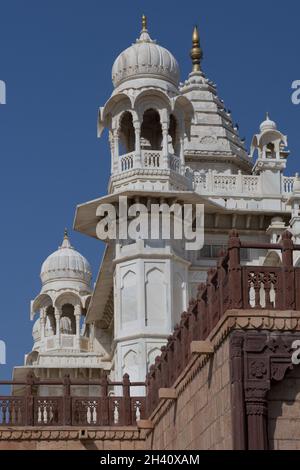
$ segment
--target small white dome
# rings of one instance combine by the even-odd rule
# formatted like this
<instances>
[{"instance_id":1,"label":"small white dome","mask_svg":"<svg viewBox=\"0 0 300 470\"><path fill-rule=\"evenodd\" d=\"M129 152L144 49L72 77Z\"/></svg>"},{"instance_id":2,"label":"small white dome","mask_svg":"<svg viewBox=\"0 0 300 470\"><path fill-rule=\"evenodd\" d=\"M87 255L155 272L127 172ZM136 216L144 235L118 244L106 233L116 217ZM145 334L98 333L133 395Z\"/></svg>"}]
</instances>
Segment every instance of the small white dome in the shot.
<instances>
[{"instance_id":1,"label":"small white dome","mask_svg":"<svg viewBox=\"0 0 300 470\"><path fill-rule=\"evenodd\" d=\"M266 119L266 120L261 123L260 127L260 131L262 132L270 130L277 130L277 126L275 122L271 120L270 119L268 114L267 112Z\"/></svg>"},{"instance_id":2,"label":"small white dome","mask_svg":"<svg viewBox=\"0 0 300 470\"><path fill-rule=\"evenodd\" d=\"M83 256L71 246L67 233L65 233L62 245L43 262L41 269L41 274L40 274L43 286L49 282L58 281L60 282L65 281L69 282L72 281L79 282L89 286L91 279L91 269L90 265L84 256Z\"/></svg>"},{"instance_id":3,"label":"small white dome","mask_svg":"<svg viewBox=\"0 0 300 470\"><path fill-rule=\"evenodd\" d=\"M122 52L115 61L112 68L112 79L115 87L124 81L132 78L147 77L159 78L170 82L178 87L180 74L179 70L179 66L173 55L166 49L160 46L154 41L151 39L145 26L144 26L139 39L133 45Z\"/></svg>"}]
</instances>

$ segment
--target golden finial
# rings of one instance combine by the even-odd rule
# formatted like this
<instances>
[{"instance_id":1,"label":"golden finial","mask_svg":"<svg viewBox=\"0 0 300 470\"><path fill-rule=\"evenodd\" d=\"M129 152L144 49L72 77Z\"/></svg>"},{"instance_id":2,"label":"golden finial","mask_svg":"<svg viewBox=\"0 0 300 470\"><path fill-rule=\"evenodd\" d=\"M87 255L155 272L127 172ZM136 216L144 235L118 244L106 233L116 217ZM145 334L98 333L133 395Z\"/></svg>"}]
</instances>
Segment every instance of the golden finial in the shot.
<instances>
[{"instance_id":1,"label":"golden finial","mask_svg":"<svg viewBox=\"0 0 300 470\"><path fill-rule=\"evenodd\" d=\"M142 15L142 31L147 31L147 17L144 15Z\"/></svg>"},{"instance_id":2,"label":"golden finial","mask_svg":"<svg viewBox=\"0 0 300 470\"><path fill-rule=\"evenodd\" d=\"M192 60L193 66L192 72L196 72L200 71L200 63L203 57L203 52L200 46L199 35L198 29L195 25L193 32L192 38L192 42L193 46L190 52L190 56Z\"/></svg>"}]
</instances>

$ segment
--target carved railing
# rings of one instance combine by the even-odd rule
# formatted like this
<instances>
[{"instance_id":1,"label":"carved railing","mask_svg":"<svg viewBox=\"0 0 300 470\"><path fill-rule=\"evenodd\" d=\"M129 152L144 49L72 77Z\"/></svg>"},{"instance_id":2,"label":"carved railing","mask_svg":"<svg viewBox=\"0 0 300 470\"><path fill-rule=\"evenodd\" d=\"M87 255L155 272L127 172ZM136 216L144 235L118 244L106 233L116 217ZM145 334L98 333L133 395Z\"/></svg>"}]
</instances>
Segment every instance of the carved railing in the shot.
<instances>
[{"instance_id":1,"label":"carved railing","mask_svg":"<svg viewBox=\"0 0 300 470\"><path fill-rule=\"evenodd\" d=\"M195 190L214 195L219 194L232 194L236 193L243 194L254 194L261 191L260 182L260 176L250 175L242 175L240 172L236 175L227 175L217 174L213 171L210 170L206 173L202 173L194 172L193 177L193 182Z\"/></svg>"},{"instance_id":2,"label":"carved railing","mask_svg":"<svg viewBox=\"0 0 300 470\"><path fill-rule=\"evenodd\" d=\"M193 184L195 190L214 195L219 194L255 194L260 193L262 189L261 184L261 175L243 175L240 173L236 175L220 175L211 170L206 173L200 173L196 171L192 175ZM293 192L295 177L291 177L283 176L282 181L282 194L289 194Z\"/></svg>"},{"instance_id":3,"label":"carved railing","mask_svg":"<svg viewBox=\"0 0 300 470\"><path fill-rule=\"evenodd\" d=\"M169 168L177 173L181 173L181 162L179 157L170 154L166 160L166 166L164 166L163 159L163 152L160 150L142 149L139 159L140 162L138 167L150 169L148 168ZM128 171L134 169L136 166L136 161L137 157L135 151L119 156L119 171L122 172Z\"/></svg>"},{"instance_id":4,"label":"carved railing","mask_svg":"<svg viewBox=\"0 0 300 470\"><path fill-rule=\"evenodd\" d=\"M294 185L295 177L290 177L284 176L282 179L282 192L286 194L292 193Z\"/></svg>"},{"instance_id":5,"label":"carved railing","mask_svg":"<svg viewBox=\"0 0 300 470\"><path fill-rule=\"evenodd\" d=\"M14 381L0 381L0 385L13 385L13 396L0 396L0 426L36 425L51 426L55 425L96 426L135 425L138 420L150 416L159 401L158 389L172 387L192 358L190 342L206 340L228 309L262 310L300 310L300 268L293 266L293 251L300 251L300 245L293 244L291 232L286 231L282 236L281 242L277 244L250 243L241 241L236 231L231 231L226 253L221 253L216 268L209 270L206 283L199 284L197 299L191 301L187 312L182 314L180 323L176 325L173 334L169 337L166 345L161 348L161 355L156 358L146 377L146 384L142 382L131 383L126 373L122 382L111 382L104 373L101 380L87 381L71 381L67 375L63 380L40 380L29 374L26 382ZM281 252L281 265L276 267L242 265L240 261L241 248L260 250ZM79 396L71 394L71 387L76 386L99 387L99 393L95 396ZM40 386L61 386L61 394L57 396L42 396ZM131 387L142 387L146 385L146 396L135 397L130 393Z\"/></svg>"},{"instance_id":6,"label":"carved railing","mask_svg":"<svg viewBox=\"0 0 300 470\"><path fill-rule=\"evenodd\" d=\"M144 167L149 168L159 168L161 165L161 157L162 153L161 151L149 150L142 150L142 155L143 159Z\"/></svg>"},{"instance_id":7,"label":"carved railing","mask_svg":"<svg viewBox=\"0 0 300 470\"><path fill-rule=\"evenodd\" d=\"M7 397L0 397L0 425L16 426L20 426L25 425L26 421L25 416L25 411L26 407L25 406L26 402L25 397L14 397L11 396Z\"/></svg>"},{"instance_id":8,"label":"carved railing","mask_svg":"<svg viewBox=\"0 0 300 470\"><path fill-rule=\"evenodd\" d=\"M131 170L134 166L134 157L135 153L133 152L131 152L121 156L120 161L120 169L122 172L125 171Z\"/></svg>"},{"instance_id":9,"label":"carved railing","mask_svg":"<svg viewBox=\"0 0 300 470\"><path fill-rule=\"evenodd\" d=\"M13 387L11 396L0 396L0 426L62 426L66 425L75 426L124 426L135 425L138 420L145 418L146 396L139 397L131 396L130 391L132 387L145 387L145 382L137 382L131 383L127 374L124 375L122 382L110 382L104 373L102 380L84 381L75 380L71 381L67 374L62 380L40 380L29 372L26 381L0 381L0 385L9 385ZM97 396L77 396L70 391L76 387L81 390L86 386L87 392L98 387L101 393ZM60 392L55 396L44 396L43 389L54 386L60 388Z\"/></svg>"},{"instance_id":10,"label":"carved railing","mask_svg":"<svg viewBox=\"0 0 300 470\"><path fill-rule=\"evenodd\" d=\"M221 254L216 269L209 270L206 283L199 284L197 299L190 302L188 311L183 313L179 324L175 328L166 345L161 348L162 354L157 357L146 378L147 390L147 414L150 415L158 403L158 389L171 387L190 361L192 356L190 345L192 341L206 340L219 321L228 309L291 310L300 310L300 268L293 267L293 250L300 250L300 245L293 245L291 232L283 233L281 244L270 244L248 243L241 241L235 230L230 235L226 254ZM240 262L240 252L242 248L281 251L282 262L280 267L259 266L242 266Z\"/></svg>"}]
</instances>

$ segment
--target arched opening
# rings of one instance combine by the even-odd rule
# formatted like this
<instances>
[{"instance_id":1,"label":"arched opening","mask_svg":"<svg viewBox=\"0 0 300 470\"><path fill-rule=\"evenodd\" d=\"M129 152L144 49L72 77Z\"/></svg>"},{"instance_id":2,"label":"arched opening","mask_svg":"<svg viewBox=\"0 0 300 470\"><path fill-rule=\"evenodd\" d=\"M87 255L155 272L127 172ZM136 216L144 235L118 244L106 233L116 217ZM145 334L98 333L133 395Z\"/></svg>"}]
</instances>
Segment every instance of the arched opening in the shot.
<instances>
[{"instance_id":1,"label":"arched opening","mask_svg":"<svg viewBox=\"0 0 300 470\"><path fill-rule=\"evenodd\" d=\"M170 117L170 121L168 135L169 133L168 145L168 149L170 154L180 155L180 144L178 136L177 120L173 114L171 114Z\"/></svg>"},{"instance_id":2,"label":"arched opening","mask_svg":"<svg viewBox=\"0 0 300 470\"><path fill-rule=\"evenodd\" d=\"M29 353L26 359L26 365L31 366L37 364L38 358L39 355L37 351L31 351L33 352Z\"/></svg>"},{"instance_id":3,"label":"arched opening","mask_svg":"<svg viewBox=\"0 0 300 470\"><path fill-rule=\"evenodd\" d=\"M274 143L269 142L271 143L267 144L266 151L266 157L271 159L275 159L276 158L276 154L275 147Z\"/></svg>"},{"instance_id":4,"label":"arched opening","mask_svg":"<svg viewBox=\"0 0 300 470\"><path fill-rule=\"evenodd\" d=\"M162 130L159 113L154 109L148 109L143 116L143 120L141 128L141 148L148 150L162 150Z\"/></svg>"},{"instance_id":5,"label":"arched opening","mask_svg":"<svg viewBox=\"0 0 300 470\"><path fill-rule=\"evenodd\" d=\"M86 323L86 310L82 310L82 313L80 317L80 335L83 336L89 337L90 329L90 325Z\"/></svg>"},{"instance_id":6,"label":"arched opening","mask_svg":"<svg viewBox=\"0 0 300 470\"><path fill-rule=\"evenodd\" d=\"M56 324L54 311L54 307L52 306L48 306L46 312L46 320L45 335L48 336L52 336L56 334Z\"/></svg>"},{"instance_id":7,"label":"arched opening","mask_svg":"<svg viewBox=\"0 0 300 470\"><path fill-rule=\"evenodd\" d=\"M147 355L147 371L149 371L151 365L155 363L155 361L156 357L161 355L161 350L157 347L155 347L149 351Z\"/></svg>"},{"instance_id":8,"label":"arched opening","mask_svg":"<svg viewBox=\"0 0 300 470\"><path fill-rule=\"evenodd\" d=\"M62 312L60 322L60 329L62 334L71 334L75 335L76 333L76 324L74 312L74 306L70 304L64 304L62 307Z\"/></svg>"},{"instance_id":9,"label":"arched opening","mask_svg":"<svg viewBox=\"0 0 300 470\"><path fill-rule=\"evenodd\" d=\"M119 133L119 141L120 143L119 154L122 155L135 151L135 130L134 130L132 114L127 111L121 117Z\"/></svg>"}]
</instances>

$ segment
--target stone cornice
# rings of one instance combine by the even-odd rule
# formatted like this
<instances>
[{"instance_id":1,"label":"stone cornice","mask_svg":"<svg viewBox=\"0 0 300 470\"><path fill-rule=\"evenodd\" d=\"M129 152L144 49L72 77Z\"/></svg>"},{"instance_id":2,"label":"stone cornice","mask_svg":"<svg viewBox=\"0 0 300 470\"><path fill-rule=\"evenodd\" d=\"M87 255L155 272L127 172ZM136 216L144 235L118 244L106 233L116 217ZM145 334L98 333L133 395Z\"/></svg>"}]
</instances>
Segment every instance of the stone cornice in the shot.
<instances>
[{"instance_id":1,"label":"stone cornice","mask_svg":"<svg viewBox=\"0 0 300 470\"><path fill-rule=\"evenodd\" d=\"M236 330L254 330L259 331L263 330L284 332L289 332L300 331L300 311L290 310L283 311L275 310L256 310L227 310L216 326L210 334L208 339L212 342L215 348L217 348L224 341L231 331Z\"/></svg>"},{"instance_id":2,"label":"stone cornice","mask_svg":"<svg viewBox=\"0 0 300 470\"><path fill-rule=\"evenodd\" d=\"M41 427L37 426L33 427L1 427L0 432L0 440L8 441L11 440L56 440L54 441L61 440L65 441L68 440L76 440L80 439L80 432L83 428L71 427ZM135 427L120 427L96 428L90 427L92 428L85 428L86 433L84 439L97 440L107 440L113 441L131 440L129 441L138 440L145 440L145 434L143 430L139 430Z\"/></svg>"}]
</instances>

